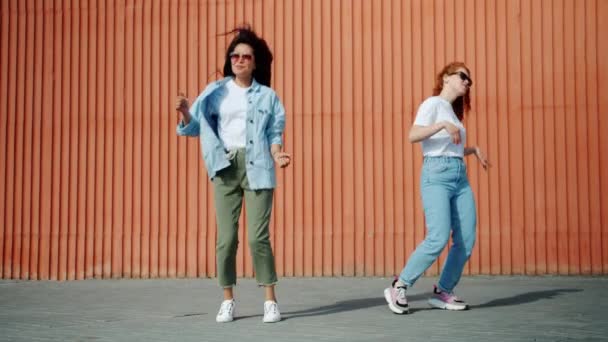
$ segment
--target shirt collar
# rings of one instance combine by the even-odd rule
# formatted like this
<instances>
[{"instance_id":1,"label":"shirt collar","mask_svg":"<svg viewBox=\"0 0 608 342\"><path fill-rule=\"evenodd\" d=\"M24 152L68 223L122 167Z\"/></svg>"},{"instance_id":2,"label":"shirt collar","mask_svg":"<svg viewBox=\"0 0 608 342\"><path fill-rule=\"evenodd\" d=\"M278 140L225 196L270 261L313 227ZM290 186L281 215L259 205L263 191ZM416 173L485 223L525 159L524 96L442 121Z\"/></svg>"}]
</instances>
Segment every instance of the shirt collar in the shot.
<instances>
[{"instance_id":1,"label":"shirt collar","mask_svg":"<svg viewBox=\"0 0 608 342\"><path fill-rule=\"evenodd\" d=\"M256 92L258 91L261 86L261 84L256 81L254 77L252 80L252 83L247 92L249 93ZM228 76L221 80L221 85L223 85L227 83L230 79L231 80L235 78L232 76Z\"/></svg>"}]
</instances>

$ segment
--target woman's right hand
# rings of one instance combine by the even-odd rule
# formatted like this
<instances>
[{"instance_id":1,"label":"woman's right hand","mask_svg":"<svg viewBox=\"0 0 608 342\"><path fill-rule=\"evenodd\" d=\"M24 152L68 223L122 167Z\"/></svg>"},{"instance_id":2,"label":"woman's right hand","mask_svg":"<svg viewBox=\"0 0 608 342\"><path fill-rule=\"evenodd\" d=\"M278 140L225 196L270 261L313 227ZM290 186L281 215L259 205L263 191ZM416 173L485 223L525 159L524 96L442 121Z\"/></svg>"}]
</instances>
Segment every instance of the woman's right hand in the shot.
<instances>
[{"instance_id":1,"label":"woman's right hand","mask_svg":"<svg viewBox=\"0 0 608 342\"><path fill-rule=\"evenodd\" d=\"M180 94L177 96L176 105L176 110L180 112L184 115L188 113L189 105L187 97L182 93L178 93Z\"/></svg>"},{"instance_id":2,"label":"woman's right hand","mask_svg":"<svg viewBox=\"0 0 608 342\"><path fill-rule=\"evenodd\" d=\"M175 107L178 112L180 112L182 121L187 124L190 120L189 109L189 105L187 97L182 93L180 92L176 100L176 105Z\"/></svg>"},{"instance_id":3,"label":"woman's right hand","mask_svg":"<svg viewBox=\"0 0 608 342\"><path fill-rule=\"evenodd\" d=\"M461 141L460 130L457 126L449 122L445 121L444 120L443 125L445 130L450 134L452 142L455 144L460 144Z\"/></svg>"}]
</instances>

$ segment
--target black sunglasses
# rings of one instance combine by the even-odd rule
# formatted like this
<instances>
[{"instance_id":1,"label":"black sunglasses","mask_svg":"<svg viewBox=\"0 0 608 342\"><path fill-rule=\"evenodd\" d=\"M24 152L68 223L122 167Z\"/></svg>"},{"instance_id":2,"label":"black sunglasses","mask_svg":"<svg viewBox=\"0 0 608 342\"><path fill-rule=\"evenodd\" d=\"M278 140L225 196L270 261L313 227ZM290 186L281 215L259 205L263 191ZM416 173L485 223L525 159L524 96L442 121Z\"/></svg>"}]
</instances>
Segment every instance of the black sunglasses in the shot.
<instances>
[{"instance_id":1,"label":"black sunglasses","mask_svg":"<svg viewBox=\"0 0 608 342\"><path fill-rule=\"evenodd\" d=\"M458 74L462 81L468 81L468 83L469 87L473 85L473 82L471 78L465 73L461 71L459 71L457 72L448 74L449 76Z\"/></svg>"}]
</instances>

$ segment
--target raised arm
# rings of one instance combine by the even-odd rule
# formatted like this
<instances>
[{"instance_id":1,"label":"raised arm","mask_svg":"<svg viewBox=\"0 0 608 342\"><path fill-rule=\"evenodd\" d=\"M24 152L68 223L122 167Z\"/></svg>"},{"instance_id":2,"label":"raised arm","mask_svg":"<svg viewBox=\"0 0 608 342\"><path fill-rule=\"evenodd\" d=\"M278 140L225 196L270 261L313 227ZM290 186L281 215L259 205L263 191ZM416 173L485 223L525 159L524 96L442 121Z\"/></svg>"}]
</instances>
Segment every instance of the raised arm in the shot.
<instances>
[{"instance_id":1,"label":"raised arm","mask_svg":"<svg viewBox=\"0 0 608 342\"><path fill-rule=\"evenodd\" d=\"M200 101L196 100L192 107L189 107L188 100L183 93L180 93L177 98L176 103L176 109L179 113L180 117L180 121L177 126L176 131L177 135L182 136L188 136L195 137L200 135L200 127L199 123L196 119L196 116L190 113L196 113L199 109Z\"/></svg>"}]
</instances>

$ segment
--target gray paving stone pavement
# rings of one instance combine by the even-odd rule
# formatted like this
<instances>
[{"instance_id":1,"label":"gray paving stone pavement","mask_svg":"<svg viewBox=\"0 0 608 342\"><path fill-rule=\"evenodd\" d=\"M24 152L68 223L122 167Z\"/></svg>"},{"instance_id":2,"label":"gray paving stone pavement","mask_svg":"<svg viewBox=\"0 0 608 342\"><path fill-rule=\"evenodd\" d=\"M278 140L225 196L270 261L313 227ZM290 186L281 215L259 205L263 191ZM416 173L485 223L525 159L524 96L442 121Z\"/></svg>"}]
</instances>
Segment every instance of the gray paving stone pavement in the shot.
<instances>
[{"instance_id":1,"label":"gray paving stone pavement","mask_svg":"<svg viewBox=\"0 0 608 342\"><path fill-rule=\"evenodd\" d=\"M214 279L90 280L69 282L0 280L0 341L301 341L600 341L608 341L608 303L606 296L608 277L464 277L456 293L471 304L472 309L464 312L452 312L430 309L426 301L436 278L421 278L408 293L412 314L402 316L391 313L384 302L383 290L391 281L386 278L281 278L276 291L284 320L275 324L262 324L263 291L250 279L241 279L236 290L236 321L219 325L214 320L221 300L221 292Z\"/></svg>"}]
</instances>

